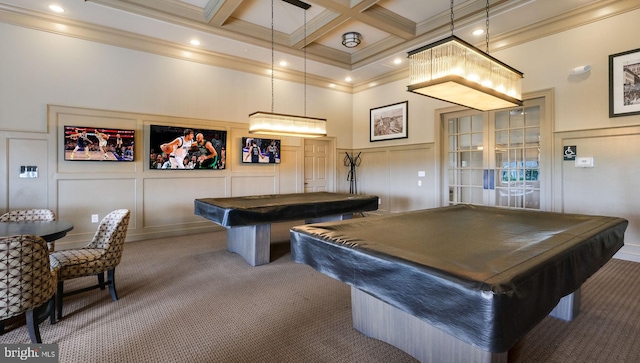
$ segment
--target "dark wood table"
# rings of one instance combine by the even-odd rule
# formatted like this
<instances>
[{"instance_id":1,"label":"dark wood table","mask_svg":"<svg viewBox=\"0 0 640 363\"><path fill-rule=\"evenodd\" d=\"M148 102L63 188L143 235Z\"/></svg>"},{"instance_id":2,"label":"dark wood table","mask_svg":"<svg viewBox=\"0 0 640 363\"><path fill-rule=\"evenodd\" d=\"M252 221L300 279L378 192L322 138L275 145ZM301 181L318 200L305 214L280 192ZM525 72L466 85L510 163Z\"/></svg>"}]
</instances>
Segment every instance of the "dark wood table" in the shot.
<instances>
[{"instance_id":1,"label":"dark wood table","mask_svg":"<svg viewBox=\"0 0 640 363\"><path fill-rule=\"evenodd\" d=\"M421 361L444 362L507 362L507 352L516 342L548 315L568 321L579 313L580 286L622 247L628 221L621 218L459 205L447 207L366 218L293 227L291 231L292 258L295 262L304 263L327 275L351 285L353 326L366 335L380 339L407 352Z\"/></svg>"},{"instance_id":2,"label":"dark wood table","mask_svg":"<svg viewBox=\"0 0 640 363\"><path fill-rule=\"evenodd\" d=\"M194 213L227 228L227 249L231 252L240 254L250 265L255 266L270 263L270 223L277 222L303 220L307 223L312 223L348 219L352 217L353 213L377 210L378 206L378 197L370 195L357 195L342 193L317 192L313 193L297 193L221 198L213 198L195 199L194 204Z\"/></svg>"},{"instance_id":3,"label":"dark wood table","mask_svg":"<svg viewBox=\"0 0 640 363\"><path fill-rule=\"evenodd\" d=\"M25 221L23 222L0 222L0 237L16 235L35 235L44 239L48 244L50 250L54 250L54 242L59 239L64 237L74 227L72 223L63 221Z\"/></svg>"}]
</instances>

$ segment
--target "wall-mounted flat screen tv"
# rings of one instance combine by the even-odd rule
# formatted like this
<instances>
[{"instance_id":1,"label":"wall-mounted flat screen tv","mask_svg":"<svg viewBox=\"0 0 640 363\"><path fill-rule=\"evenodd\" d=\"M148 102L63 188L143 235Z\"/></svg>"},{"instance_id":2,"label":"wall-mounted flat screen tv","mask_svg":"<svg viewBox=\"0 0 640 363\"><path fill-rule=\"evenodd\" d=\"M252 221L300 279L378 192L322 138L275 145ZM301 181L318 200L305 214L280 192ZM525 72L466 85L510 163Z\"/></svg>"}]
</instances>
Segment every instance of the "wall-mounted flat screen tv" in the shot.
<instances>
[{"instance_id":1,"label":"wall-mounted flat screen tv","mask_svg":"<svg viewBox=\"0 0 640 363\"><path fill-rule=\"evenodd\" d=\"M277 139L257 138L249 137L242 137L242 163L253 163L278 164L281 162L280 145L281 141Z\"/></svg>"},{"instance_id":2,"label":"wall-mounted flat screen tv","mask_svg":"<svg viewBox=\"0 0 640 363\"><path fill-rule=\"evenodd\" d=\"M129 162L134 161L134 150L135 130L127 129L119 129L106 127L102 128L79 126L64 126L64 160L83 161L118 161Z\"/></svg>"},{"instance_id":3,"label":"wall-mounted flat screen tv","mask_svg":"<svg viewBox=\"0 0 640 363\"><path fill-rule=\"evenodd\" d=\"M223 130L156 125L150 125L150 169L206 170L215 170L226 169L226 143L227 131Z\"/></svg>"}]
</instances>

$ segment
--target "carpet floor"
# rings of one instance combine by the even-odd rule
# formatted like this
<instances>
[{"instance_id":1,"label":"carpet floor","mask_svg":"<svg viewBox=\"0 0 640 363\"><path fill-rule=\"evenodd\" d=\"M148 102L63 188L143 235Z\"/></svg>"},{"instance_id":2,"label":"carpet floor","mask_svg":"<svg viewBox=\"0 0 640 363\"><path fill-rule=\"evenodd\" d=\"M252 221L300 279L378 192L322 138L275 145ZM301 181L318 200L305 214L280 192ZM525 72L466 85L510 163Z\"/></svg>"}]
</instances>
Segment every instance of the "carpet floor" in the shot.
<instances>
[{"instance_id":1,"label":"carpet floor","mask_svg":"<svg viewBox=\"0 0 640 363\"><path fill-rule=\"evenodd\" d=\"M317 272L308 266L290 262L288 232L290 225L278 224L272 228L271 264L251 268L240 256L226 251L226 231L126 243L122 263L116 268L116 283L120 299L113 303L107 291L95 290L65 298L64 318L54 325L44 322L40 325L44 343L59 343L59 358L62 363L116 362L416 362L413 358L393 346L365 336L352 328L349 286ZM509 362L636 362L640 356L640 264L613 259L582 286L581 312L573 322L564 322L547 317L509 351ZM26 328L18 322L0 337L0 343L30 343ZM94 277L65 282L65 290L94 284Z\"/></svg>"}]
</instances>

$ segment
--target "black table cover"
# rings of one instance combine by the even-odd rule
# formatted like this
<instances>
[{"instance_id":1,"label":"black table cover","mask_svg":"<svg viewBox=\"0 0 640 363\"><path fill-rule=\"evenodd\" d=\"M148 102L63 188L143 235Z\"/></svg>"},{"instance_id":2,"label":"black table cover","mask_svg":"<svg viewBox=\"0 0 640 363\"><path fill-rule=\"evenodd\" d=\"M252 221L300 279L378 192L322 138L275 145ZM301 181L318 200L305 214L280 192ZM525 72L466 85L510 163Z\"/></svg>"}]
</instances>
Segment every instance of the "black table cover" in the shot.
<instances>
[{"instance_id":1,"label":"black table cover","mask_svg":"<svg viewBox=\"0 0 640 363\"><path fill-rule=\"evenodd\" d=\"M561 298L573 292L612 257L623 245L624 235L628 222L620 218L556 213L463 205L398 214L294 227L291 231L292 257L294 261L307 264L321 272L355 287L464 341L491 352L505 352L521 337L551 312Z\"/></svg>"},{"instance_id":2,"label":"black table cover","mask_svg":"<svg viewBox=\"0 0 640 363\"><path fill-rule=\"evenodd\" d=\"M267 223L305 219L367 211L378 210L378 197L369 195L357 195L341 193L315 192L311 193L280 194L222 198L211 198L195 199L194 204L195 214L208 219L225 227L253 225Z\"/></svg>"}]
</instances>

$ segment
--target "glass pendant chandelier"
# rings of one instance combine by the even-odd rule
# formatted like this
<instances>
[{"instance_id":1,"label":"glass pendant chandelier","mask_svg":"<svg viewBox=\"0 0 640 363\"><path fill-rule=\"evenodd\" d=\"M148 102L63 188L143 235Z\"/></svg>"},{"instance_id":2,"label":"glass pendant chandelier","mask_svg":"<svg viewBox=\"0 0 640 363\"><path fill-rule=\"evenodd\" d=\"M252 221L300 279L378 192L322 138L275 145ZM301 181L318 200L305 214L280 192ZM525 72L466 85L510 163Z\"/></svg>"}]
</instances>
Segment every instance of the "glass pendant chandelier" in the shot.
<instances>
[{"instance_id":1,"label":"glass pendant chandelier","mask_svg":"<svg viewBox=\"0 0 640 363\"><path fill-rule=\"evenodd\" d=\"M487 48L485 53L453 35L453 0L451 0L451 36L439 41L409 52L408 56L410 64L410 83L408 91L483 111L516 106L522 106L521 85L522 73L494 58L489 55L489 0L486 4L486 40Z\"/></svg>"},{"instance_id":2,"label":"glass pendant chandelier","mask_svg":"<svg viewBox=\"0 0 640 363\"><path fill-rule=\"evenodd\" d=\"M271 3L271 103L271 112L266 112L260 111L249 114L249 133L254 133L278 135L305 137L321 137L327 135L326 128L326 119L316 118L306 116L306 23L306 10L311 6L300 1L285 1L301 8L304 10L304 98L304 102L305 116L299 116L274 113L274 27L273 23L274 15L274 0Z\"/></svg>"}]
</instances>

